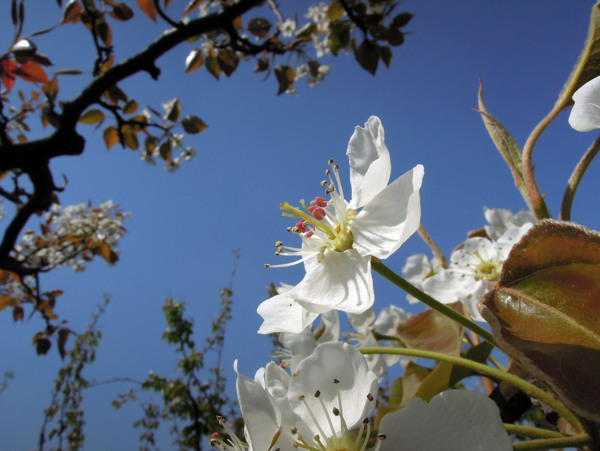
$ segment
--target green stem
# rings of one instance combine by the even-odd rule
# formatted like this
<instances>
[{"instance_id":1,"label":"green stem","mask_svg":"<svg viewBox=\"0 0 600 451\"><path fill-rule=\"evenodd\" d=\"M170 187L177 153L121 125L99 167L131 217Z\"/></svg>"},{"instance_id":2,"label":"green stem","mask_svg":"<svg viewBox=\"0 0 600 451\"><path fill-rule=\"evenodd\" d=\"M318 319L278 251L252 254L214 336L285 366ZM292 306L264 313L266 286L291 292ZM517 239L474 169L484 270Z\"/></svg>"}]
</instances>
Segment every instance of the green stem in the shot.
<instances>
[{"instance_id":1,"label":"green stem","mask_svg":"<svg viewBox=\"0 0 600 451\"><path fill-rule=\"evenodd\" d=\"M575 428L580 429L580 423L576 417L561 403L547 392L524 380L514 375L462 357L435 352L416 349L400 348L378 347L365 347L358 350L364 354L385 354L400 355L444 361L460 366L468 368L496 379L505 381L520 389L529 395L548 405L567 421L572 424Z\"/></svg>"},{"instance_id":2,"label":"green stem","mask_svg":"<svg viewBox=\"0 0 600 451\"><path fill-rule=\"evenodd\" d=\"M575 436L560 438L544 439L534 440L523 442L513 444L513 449L516 451L546 450L563 448L567 447L580 448L580 447L590 443L590 437L585 434Z\"/></svg>"},{"instance_id":3,"label":"green stem","mask_svg":"<svg viewBox=\"0 0 600 451\"><path fill-rule=\"evenodd\" d=\"M439 312L460 324L478 335L485 340L495 346L495 341L493 336L487 331L451 308L441 303L417 288L393 271L380 261L376 259L372 258L372 267L375 271L394 284L421 301L429 307Z\"/></svg>"},{"instance_id":4,"label":"green stem","mask_svg":"<svg viewBox=\"0 0 600 451\"><path fill-rule=\"evenodd\" d=\"M547 439L558 438L570 438L570 437L555 431L545 429L537 428L530 426L510 424L504 424L505 430L510 434L522 435L527 437Z\"/></svg>"},{"instance_id":5,"label":"green stem","mask_svg":"<svg viewBox=\"0 0 600 451\"><path fill-rule=\"evenodd\" d=\"M565 220L570 220L572 204L575 193L582 178L585 172L600 149L600 136L599 136L581 158L570 177L563 197L561 208L560 219Z\"/></svg>"}]
</instances>

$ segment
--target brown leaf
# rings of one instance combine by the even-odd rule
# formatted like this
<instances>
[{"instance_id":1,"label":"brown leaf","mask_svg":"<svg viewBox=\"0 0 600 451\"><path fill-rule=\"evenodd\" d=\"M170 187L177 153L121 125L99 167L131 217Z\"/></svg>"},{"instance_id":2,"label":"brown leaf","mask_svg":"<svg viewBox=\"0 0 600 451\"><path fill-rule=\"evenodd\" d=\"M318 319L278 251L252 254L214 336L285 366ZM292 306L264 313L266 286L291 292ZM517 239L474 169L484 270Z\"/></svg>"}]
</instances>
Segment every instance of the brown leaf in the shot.
<instances>
[{"instance_id":1,"label":"brown leaf","mask_svg":"<svg viewBox=\"0 0 600 451\"><path fill-rule=\"evenodd\" d=\"M158 12L155 6L154 1L155 0L137 0L138 5L144 14L146 14L149 18L155 22L157 21Z\"/></svg>"},{"instance_id":2,"label":"brown leaf","mask_svg":"<svg viewBox=\"0 0 600 451\"><path fill-rule=\"evenodd\" d=\"M426 310L426 311L416 315L403 322L398 325L397 330L398 336L411 348L443 353L455 355L459 355L462 339L462 331L459 325L444 315L434 310Z\"/></svg>"},{"instance_id":3,"label":"brown leaf","mask_svg":"<svg viewBox=\"0 0 600 451\"><path fill-rule=\"evenodd\" d=\"M104 139L107 150L109 149L116 144L119 140L118 130L113 126L107 126L104 130L103 135L103 139Z\"/></svg>"},{"instance_id":4,"label":"brown leaf","mask_svg":"<svg viewBox=\"0 0 600 451\"><path fill-rule=\"evenodd\" d=\"M544 220L535 225L513 249L504 265L497 288L487 294L481 308L482 314L490 325L496 339L504 351L518 360L524 369L551 387L566 405L579 415L596 422L600 421L600 234L585 227L564 221Z\"/></svg>"},{"instance_id":5,"label":"brown leaf","mask_svg":"<svg viewBox=\"0 0 600 451\"><path fill-rule=\"evenodd\" d=\"M190 53L186 59L185 66L185 72L187 73L192 72L198 69L203 63L204 59L202 51L197 49L193 49Z\"/></svg>"}]
</instances>

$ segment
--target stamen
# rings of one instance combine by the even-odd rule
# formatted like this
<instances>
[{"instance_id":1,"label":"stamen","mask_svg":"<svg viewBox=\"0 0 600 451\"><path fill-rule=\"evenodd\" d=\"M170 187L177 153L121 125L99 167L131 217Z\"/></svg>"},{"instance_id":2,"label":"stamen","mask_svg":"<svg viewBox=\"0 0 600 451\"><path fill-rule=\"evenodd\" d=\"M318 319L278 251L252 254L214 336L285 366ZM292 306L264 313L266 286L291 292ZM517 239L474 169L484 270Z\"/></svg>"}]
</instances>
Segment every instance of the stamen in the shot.
<instances>
[{"instance_id":1,"label":"stamen","mask_svg":"<svg viewBox=\"0 0 600 451\"><path fill-rule=\"evenodd\" d=\"M322 436L326 436L319 423L312 412L305 399L304 395L300 395L298 399L303 403L309 414L318 431Z\"/></svg>"}]
</instances>

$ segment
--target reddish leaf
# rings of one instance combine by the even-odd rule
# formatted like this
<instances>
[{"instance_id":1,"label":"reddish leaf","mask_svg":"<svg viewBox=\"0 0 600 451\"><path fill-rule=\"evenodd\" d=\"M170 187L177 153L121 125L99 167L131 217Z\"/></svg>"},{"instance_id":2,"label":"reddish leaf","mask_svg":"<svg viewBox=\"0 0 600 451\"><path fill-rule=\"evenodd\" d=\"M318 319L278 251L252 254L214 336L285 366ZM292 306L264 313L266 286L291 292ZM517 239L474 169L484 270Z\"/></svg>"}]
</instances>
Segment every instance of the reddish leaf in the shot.
<instances>
[{"instance_id":1,"label":"reddish leaf","mask_svg":"<svg viewBox=\"0 0 600 451\"><path fill-rule=\"evenodd\" d=\"M403 322L398 325L397 330L398 335L410 348L419 349L449 354L458 355L460 352L462 333L460 326L455 322L444 315L434 310L426 310L426 311L416 315Z\"/></svg>"},{"instance_id":2,"label":"reddish leaf","mask_svg":"<svg viewBox=\"0 0 600 451\"><path fill-rule=\"evenodd\" d=\"M225 74L228 77L233 73L237 67L239 62L239 57L230 49L222 49L218 55L219 65L221 69Z\"/></svg>"},{"instance_id":3,"label":"reddish leaf","mask_svg":"<svg viewBox=\"0 0 600 451\"><path fill-rule=\"evenodd\" d=\"M123 3L119 3L114 5L113 10L110 14L113 18L118 19L116 20L126 21L130 19L134 16L133 10Z\"/></svg>"},{"instance_id":4,"label":"reddish leaf","mask_svg":"<svg viewBox=\"0 0 600 451\"><path fill-rule=\"evenodd\" d=\"M82 11L82 7L77 0L69 0L69 2L65 5L65 9L63 10L62 23L63 24L71 22L74 22L79 19Z\"/></svg>"},{"instance_id":5,"label":"reddish leaf","mask_svg":"<svg viewBox=\"0 0 600 451\"><path fill-rule=\"evenodd\" d=\"M155 0L137 0L138 5L144 14L146 14L149 18L155 22L156 22L158 14L158 12L155 6L154 1Z\"/></svg>"},{"instance_id":6,"label":"reddish leaf","mask_svg":"<svg viewBox=\"0 0 600 451\"><path fill-rule=\"evenodd\" d=\"M211 73L218 81L220 74L220 68L218 58L214 55L212 51L211 50L211 54L206 58L206 67L210 74Z\"/></svg>"},{"instance_id":7,"label":"reddish leaf","mask_svg":"<svg viewBox=\"0 0 600 451\"><path fill-rule=\"evenodd\" d=\"M566 405L578 414L597 423L600 419L600 234L575 224L563 221L545 220L535 225L513 249L504 265L497 288L487 294L481 308L482 314L490 325L496 339L505 352L516 358L524 369L550 386Z\"/></svg>"},{"instance_id":8,"label":"reddish leaf","mask_svg":"<svg viewBox=\"0 0 600 451\"><path fill-rule=\"evenodd\" d=\"M23 79L30 82L41 82L43 83L48 82L48 78L42 66L37 63L33 61L29 61L22 64L14 71L18 76Z\"/></svg>"},{"instance_id":9,"label":"reddish leaf","mask_svg":"<svg viewBox=\"0 0 600 451\"><path fill-rule=\"evenodd\" d=\"M11 299L11 295L9 294L5 294L1 296L0 297L0 311L12 305L13 303Z\"/></svg>"},{"instance_id":10,"label":"reddish leaf","mask_svg":"<svg viewBox=\"0 0 600 451\"><path fill-rule=\"evenodd\" d=\"M5 58L0 63L0 71L2 78L2 82L8 91L13 87L16 76L15 71L18 65L15 61Z\"/></svg>"}]
</instances>

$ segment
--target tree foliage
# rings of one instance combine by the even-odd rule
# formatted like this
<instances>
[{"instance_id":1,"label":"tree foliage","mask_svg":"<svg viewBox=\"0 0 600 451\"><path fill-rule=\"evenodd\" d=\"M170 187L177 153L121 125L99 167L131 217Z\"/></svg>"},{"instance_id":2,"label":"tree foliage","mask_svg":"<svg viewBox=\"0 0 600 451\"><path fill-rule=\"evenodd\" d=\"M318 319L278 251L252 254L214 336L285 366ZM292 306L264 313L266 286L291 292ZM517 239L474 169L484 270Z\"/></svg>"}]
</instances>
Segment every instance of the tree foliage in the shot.
<instances>
[{"instance_id":1,"label":"tree foliage","mask_svg":"<svg viewBox=\"0 0 600 451\"><path fill-rule=\"evenodd\" d=\"M81 270L87 261L99 256L112 265L118 258L118 242L125 231L123 222L128 215L112 203L97 206L60 207L60 193L68 187L67 179L59 186L49 164L56 157L81 155L86 147L85 126L101 127L104 144L107 149L117 145L139 152L145 161L163 160L168 170L175 170L195 155L195 150L184 145L184 135L200 133L208 126L195 112L183 112L178 98L168 99L158 107L139 108L145 101L132 98L119 86L121 82L145 72L158 82L161 72L156 60L181 44L191 48L184 64L188 74L204 68L216 79L232 76L241 63L253 61L256 73L274 74L278 94L295 92L298 81L305 77L309 85L322 82L330 67L320 62L325 55L352 52L361 67L375 75L380 60L389 67L393 48L404 43L404 28L410 21L412 14L397 11L395 0L337 0L310 6L300 17L296 11L284 13L275 0L208 1L192 0L184 7L168 0L140 0L134 5L112 0L57 0L55 26L24 34L27 17L39 11L20 0L10 0L10 16L14 29L13 38L0 58L0 173L2 177L0 195L11 208L5 220L0 246L0 310L11 308L16 322L25 316L24 305L29 304L44 318L46 325L33 339L38 354L46 354L55 338L62 356L69 329L56 323L55 302L62 292L57 289L42 291L39 275L65 264ZM53 68L53 54L43 54L37 45L63 27L83 27L91 42L92 67L79 67L78 55L73 55L73 67L67 70ZM135 28L137 22L145 20L163 23L166 29L142 50L120 61L114 56L119 43L113 38L113 27ZM74 97L64 99L61 89L68 77L78 76L83 87ZM38 233L26 228L34 215L41 215ZM36 117L42 122L43 136L34 136L32 124Z\"/></svg>"}]
</instances>

